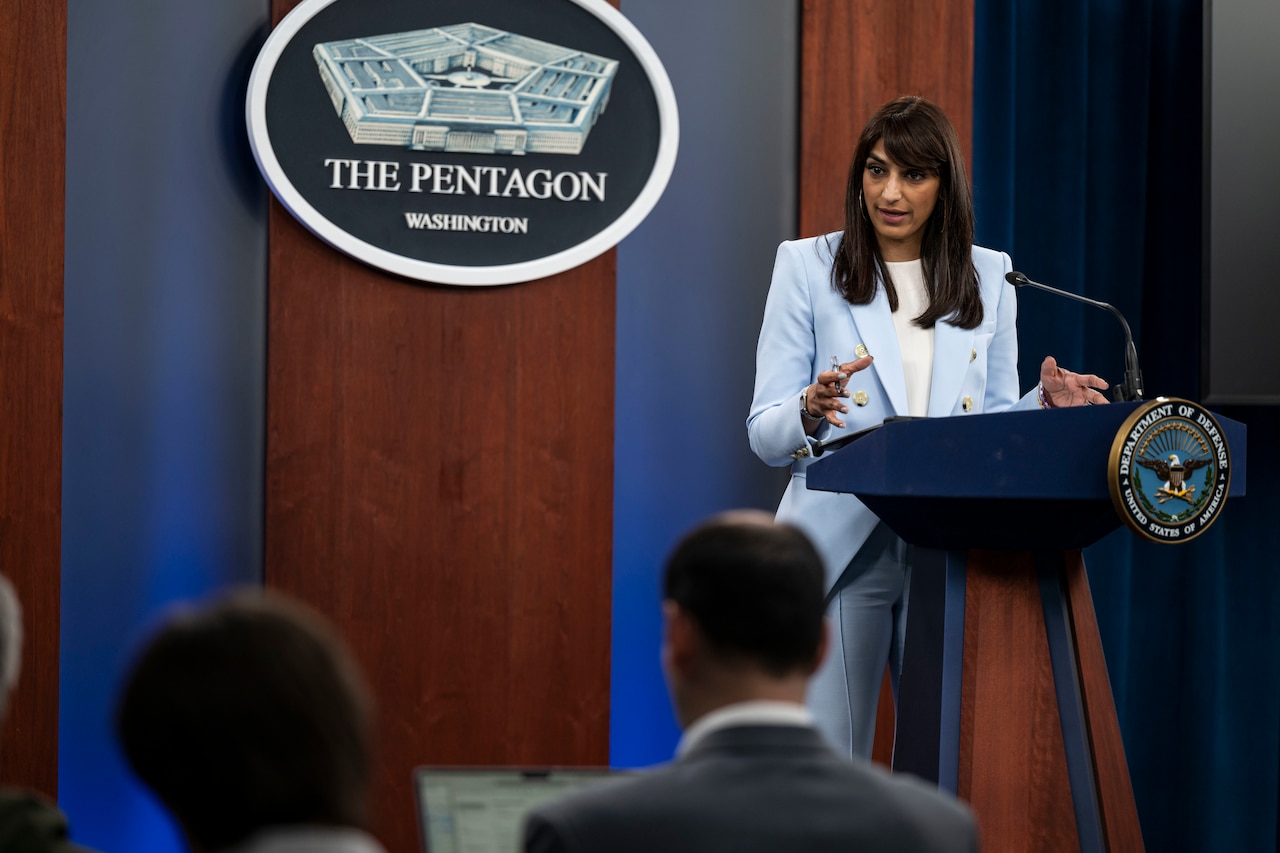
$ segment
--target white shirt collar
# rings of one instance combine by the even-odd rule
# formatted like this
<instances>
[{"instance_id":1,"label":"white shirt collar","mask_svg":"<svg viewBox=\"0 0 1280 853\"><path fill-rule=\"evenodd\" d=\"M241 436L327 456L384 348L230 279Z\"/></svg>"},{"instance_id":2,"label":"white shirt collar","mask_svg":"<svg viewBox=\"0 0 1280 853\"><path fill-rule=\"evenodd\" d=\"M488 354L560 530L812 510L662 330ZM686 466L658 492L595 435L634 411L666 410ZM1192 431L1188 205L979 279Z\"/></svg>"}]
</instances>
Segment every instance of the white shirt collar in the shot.
<instances>
[{"instance_id":1,"label":"white shirt collar","mask_svg":"<svg viewBox=\"0 0 1280 853\"><path fill-rule=\"evenodd\" d=\"M321 853L385 853L384 848L372 837L360 830L347 827L288 826L268 827L256 833L244 844L226 853Z\"/></svg>"},{"instance_id":2,"label":"white shirt collar","mask_svg":"<svg viewBox=\"0 0 1280 853\"><path fill-rule=\"evenodd\" d=\"M676 756L681 757L712 732L731 727L753 725L812 726L814 717L805 706L793 702L756 700L731 704L717 709L702 716L686 729L676 749Z\"/></svg>"}]
</instances>

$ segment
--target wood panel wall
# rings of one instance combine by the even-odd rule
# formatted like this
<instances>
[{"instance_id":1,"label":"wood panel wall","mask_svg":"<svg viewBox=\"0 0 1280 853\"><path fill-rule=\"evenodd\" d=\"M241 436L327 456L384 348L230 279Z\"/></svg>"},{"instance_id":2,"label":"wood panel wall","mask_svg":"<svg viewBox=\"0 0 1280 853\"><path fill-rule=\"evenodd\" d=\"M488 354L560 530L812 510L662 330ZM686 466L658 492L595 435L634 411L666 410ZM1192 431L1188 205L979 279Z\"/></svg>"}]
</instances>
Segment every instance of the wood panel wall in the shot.
<instances>
[{"instance_id":1,"label":"wood panel wall","mask_svg":"<svg viewBox=\"0 0 1280 853\"><path fill-rule=\"evenodd\" d=\"M850 159L865 122L882 104L901 94L921 95L939 104L956 126L967 160L971 151L974 14L973 0L802 0L802 31L799 205L800 236L811 236L843 228L844 194Z\"/></svg>"},{"instance_id":2,"label":"wood panel wall","mask_svg":"<svg viewBox=\"0 0 1280 853\"><path fill-rule=\"evenodd\" d=\"M20 681L10 701L0 740L0 784L20 784L56 797L58 728L63 328L63 232L64 228L66 4L26 0L0 0L0 141L0 570L14 582L24 610L25 634Z\"/></svg>"},{"instance_id":3,"label":"wood panel wall","mask_svg":"<svg viewBox=\"0 0 1280 853\"><path fill-rule=\"evenodd\" d=\"M417 849L410 771L417 765L604 765L608 763L612 548L615 256L612 251L574 270L539 281L503 287L428 286L385 274L329 249L273 201L270 217L265 583L310 602L335 621L362 662L380 707L373 829L391 851ZM276 22L296 3L274 0Z\"/></svg>"}]
</instances>

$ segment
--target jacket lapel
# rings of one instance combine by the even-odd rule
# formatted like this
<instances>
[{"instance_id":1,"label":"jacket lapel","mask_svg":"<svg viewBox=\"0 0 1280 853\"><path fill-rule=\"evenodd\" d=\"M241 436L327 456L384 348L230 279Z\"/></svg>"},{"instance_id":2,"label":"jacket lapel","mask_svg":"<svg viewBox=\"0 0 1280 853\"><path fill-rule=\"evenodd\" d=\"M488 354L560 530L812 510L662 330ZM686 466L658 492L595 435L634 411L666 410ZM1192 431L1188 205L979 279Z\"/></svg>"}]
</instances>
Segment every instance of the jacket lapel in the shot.
<instances>
[{"instance_id":1,"label":"jacket lapel","mask_svg":"<svg viewBox=\"0 0 1280 853\"><path fill-rule=\"evenodd\" d=\"M894 414L906 415L908 411L905 382L899 345L886 293L883 287L878 287L874 300L866 305L849 305L860 341L874 358L871 368L885 391ZM854 353L840 354L841 360L852 360L857 357Z\"/></svg>"},{"instance_id":2,"label":"jacket lapel","mask_svg":"<svg viewBox=\"0 0 1280 853\"><path fill-rule=\"evenodd\" d=\"M950 415L954 410L970 361L974 332L941 321L935 324L934 347L934 356L928 412L929 417L940 417Z\"/></svg>"}]
</instances>

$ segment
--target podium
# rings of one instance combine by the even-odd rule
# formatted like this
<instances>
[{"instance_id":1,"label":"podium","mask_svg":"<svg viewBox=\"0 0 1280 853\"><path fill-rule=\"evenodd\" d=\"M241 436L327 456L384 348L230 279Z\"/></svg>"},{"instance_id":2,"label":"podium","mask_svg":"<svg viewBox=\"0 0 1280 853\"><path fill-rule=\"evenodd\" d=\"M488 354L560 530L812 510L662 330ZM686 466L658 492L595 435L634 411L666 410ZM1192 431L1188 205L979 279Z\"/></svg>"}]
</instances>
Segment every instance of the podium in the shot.
<instances>
[{"instance_id":1,"label":"podium","mask_svg":"<svg viewBox=\"0 0 1280 853\"><path fill-rule=\"evenodd\" d=\"M978 817L984 851L1136 851L1144 847L1081 549L1122 525L1108 490L1108 461L1118 433L1142 402L1102 406L891 422L809 465L808 488L855 494L902 538L915 546L892 768L930 779L969 803ZM1215 415L1233 455L1229 498L1245 494L1245 425Z\"/></svg>"}]
</instances>

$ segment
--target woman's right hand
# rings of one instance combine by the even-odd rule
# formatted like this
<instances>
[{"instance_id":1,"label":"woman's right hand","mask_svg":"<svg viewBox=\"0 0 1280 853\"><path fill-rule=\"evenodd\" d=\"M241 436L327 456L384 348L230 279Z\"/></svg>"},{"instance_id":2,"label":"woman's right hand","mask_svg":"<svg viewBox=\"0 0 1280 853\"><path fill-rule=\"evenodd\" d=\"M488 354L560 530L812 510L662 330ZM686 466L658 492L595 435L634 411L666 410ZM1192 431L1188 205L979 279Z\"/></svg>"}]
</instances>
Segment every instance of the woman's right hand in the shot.
<instances>
[{"instance_id":1,"label":"woman's right hand","mask_svg":"<svg viewBox=\"0 0 1280 853\"><path fill-rule=\"evenodd\" d=\"M865 356L854 361L840 364L838 368L821 372L817 377L817 381L806 389L806 407L810 415L824 418L835 427L844 427L845 423L840 419L840 415L849 412L842 399L849 396L844 384L849 376L870 366L873 360L873 356ZM811 433L817 428L819 421L806 422L806 431Z\"/></svg>"}]
</instances>

